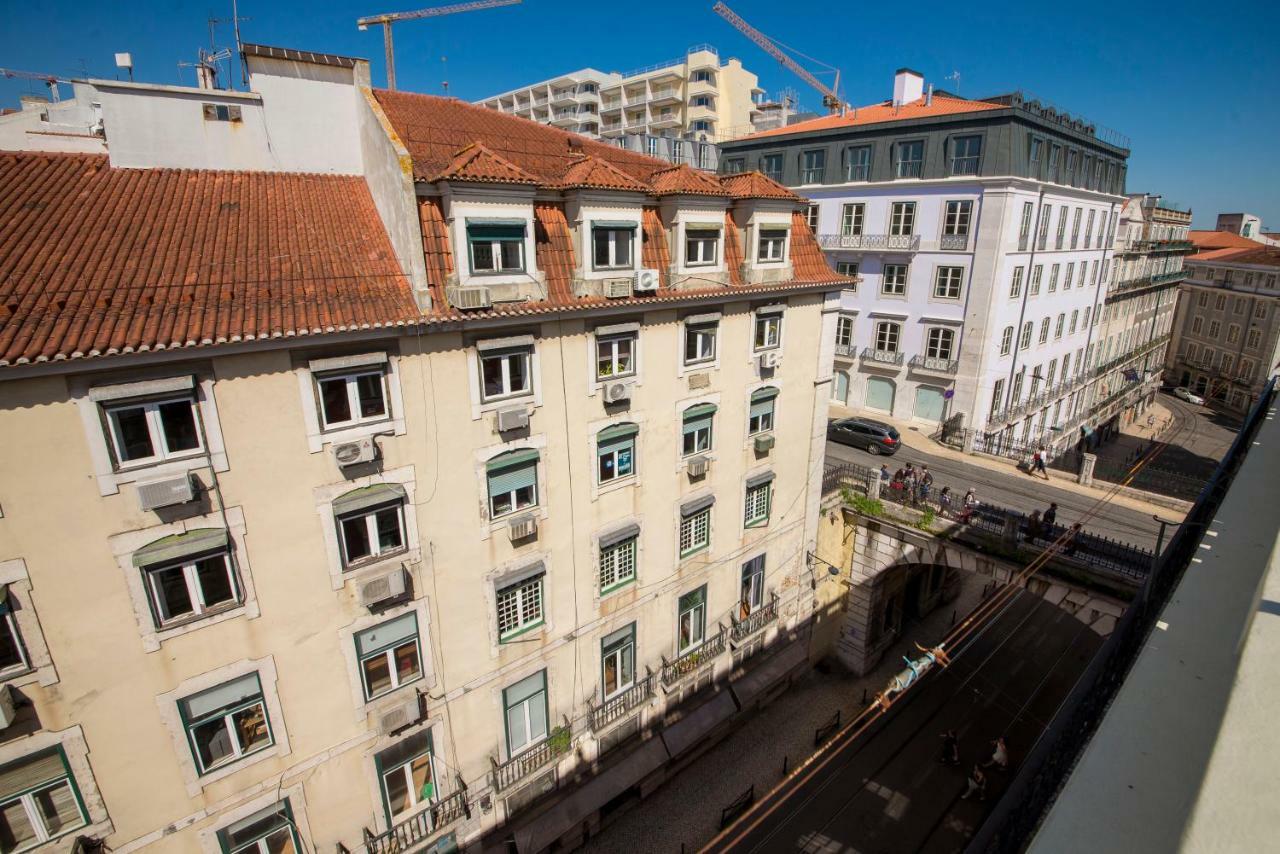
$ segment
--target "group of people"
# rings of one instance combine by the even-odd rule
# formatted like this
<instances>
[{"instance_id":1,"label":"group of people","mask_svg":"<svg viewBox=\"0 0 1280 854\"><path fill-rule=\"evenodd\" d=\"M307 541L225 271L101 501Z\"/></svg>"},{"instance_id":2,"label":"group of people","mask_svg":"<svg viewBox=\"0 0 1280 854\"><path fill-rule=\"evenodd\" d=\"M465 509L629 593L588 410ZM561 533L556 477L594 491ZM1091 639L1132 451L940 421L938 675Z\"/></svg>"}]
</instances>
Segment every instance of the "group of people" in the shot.
<instances>
[{"instance_id":1,"label":"group of people","mask_svg":"<svg viewBox=\"0 0 1280 854\"><path fill-rule=\"evenodd\" d=\"M993 767L1001 771L1007 770L1009 762L1008 749L1003 737L997 737L991 744L992 752L991 757L987 762L973 765L967 780L967 788L961 799L967 799L976 794L979 801L985 801L987 778L984 770ZM939 762L948 765L959 766L961 763L959 751L958 737L955 730L948 730L939 735L943 742L942 751Z\"/></svg>"},{"instance_id":2,"label":"group of people","mask_svg":"<svg viewBox=\"0 0 1280 854\"><path fill-rule=\"evenodd\" d=\"M901 491L914 506L927 503L932 492L934 479L926 464L917 469L910 462L903 467L891 473L887 465L882 464L879 475L882 483L892 489ZM967 522L977 506L976 491L972 488L968 489L958 504L950 487L943 486L936 498L940 514L944 517L953 517L962 522Z\"/></svg>"}]
</instances>

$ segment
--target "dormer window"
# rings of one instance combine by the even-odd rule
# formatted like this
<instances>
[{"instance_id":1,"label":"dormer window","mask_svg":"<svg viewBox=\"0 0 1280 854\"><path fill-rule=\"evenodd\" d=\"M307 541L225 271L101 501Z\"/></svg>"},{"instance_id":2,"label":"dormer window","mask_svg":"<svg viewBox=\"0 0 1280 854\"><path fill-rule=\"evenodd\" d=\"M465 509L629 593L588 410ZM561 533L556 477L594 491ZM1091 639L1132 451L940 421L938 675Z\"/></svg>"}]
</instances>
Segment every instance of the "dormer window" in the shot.
<instances>
[{"instance_id":1,"label":"dormer window","mask_svg":"<svg viewBox=\"0 0 1280 854\"><path fill-rule=\"evenodd\" d=\"M718 259L718 245L720 237L720 227L709 224L688 224L685 228L686 232L685 249L685 265L689 267L698 266L714 266Z\"/></svg>"},{"instance_id":2,"label":"dormer window","mask_svg":"<svg viewBox=\"0 0 1280 854\"><path fill-rule=\"evenodd\" d=\"M466 227L472 273L478 275L492 275L524 272L525 268L524 249L527 225L522 219L509 221L486 223L468 223Z\"/></svg>"},{"instance_id":3,"label":"dormer window","mask_svg":"<svg viewBox=\"0 0 1280 854\"><path fill-rule=\"evenodd\" d=\"M592 223L592 253L594 270L630 270L634 268L634 257L633 248L635 231L638 226L635 222L596 221Z\"/></svg>"},{"instance_id":4,"label":"dormer window","mask_svg":"<svg viewBox=\"0 0 1280 854\"><path fill-rule=\"evenodd\" d=\"M779 262L785 258L785 247L787 235L787 228L761 228L759 232L758 262Z\"/></svg>"}]
</instances>

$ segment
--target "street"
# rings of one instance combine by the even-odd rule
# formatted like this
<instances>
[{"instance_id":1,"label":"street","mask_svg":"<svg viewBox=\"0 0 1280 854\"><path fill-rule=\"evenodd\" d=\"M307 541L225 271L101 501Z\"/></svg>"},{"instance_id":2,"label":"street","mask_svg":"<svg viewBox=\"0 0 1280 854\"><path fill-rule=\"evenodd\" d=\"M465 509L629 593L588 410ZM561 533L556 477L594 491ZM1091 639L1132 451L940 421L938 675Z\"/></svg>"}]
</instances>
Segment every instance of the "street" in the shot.
<instances>
[{"instance_id":1,"label":"street","mask_svg":"<svg viewBox=\"0 0 1280 854\"><path fill-rule=\"evenodd\" d=\"M998 800L1017 767L1099 647L1103 639L1082 622L1052 604L1022 591L980 632L954 651L951 667L934 671L904 696L878 724L855 740L838 735L817 758L772 792L758 793L756 806L705 851L908 852L950 852L959 851L984 818L988 804ZM1009 770L987 769L986 802L961 799L971 767L990 758L990 741L998 736L1006 738L1010 760ZM959 736L961 766L940 764L941 732L954 728Z\"/></svg>"}]
</instances>

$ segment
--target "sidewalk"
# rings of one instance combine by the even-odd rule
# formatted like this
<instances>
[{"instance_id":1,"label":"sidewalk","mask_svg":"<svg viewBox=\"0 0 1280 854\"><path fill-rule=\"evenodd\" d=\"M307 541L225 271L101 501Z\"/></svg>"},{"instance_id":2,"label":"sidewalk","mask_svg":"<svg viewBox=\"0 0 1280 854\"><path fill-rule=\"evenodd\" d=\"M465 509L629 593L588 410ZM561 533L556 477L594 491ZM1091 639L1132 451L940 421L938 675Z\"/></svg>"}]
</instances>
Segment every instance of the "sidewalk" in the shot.
<instances>
[{"instance_id":1,"label":"sidewalk","mask_svg":"<svg viewBox=\"0 0 1280 854\"><path fill-rule=\"evenodd\" d=\"M1015 460L983 454L967 454L930 439L929 433L932 429L927 425L888 416L882 413L856 410L832 402L829 411L832 418L867 417L893 425L900 433L903 444L921 453L981 467L996 472L1006 472L1010 477L1023 481L1033 480L1032 476L1019 470ZM1165 505L1142 500L1129 495L1116 494L1109 500L1115 504L1139 512L1159 515L1180 520L1185 516L1185 511L1176 511ZM1054 487L1096 500L1108 495L1107 489L1078 484L1074 475L1049 468L1048 474ZM866 465L873 465L871 457Z\"/></svg>"}]
</instances>

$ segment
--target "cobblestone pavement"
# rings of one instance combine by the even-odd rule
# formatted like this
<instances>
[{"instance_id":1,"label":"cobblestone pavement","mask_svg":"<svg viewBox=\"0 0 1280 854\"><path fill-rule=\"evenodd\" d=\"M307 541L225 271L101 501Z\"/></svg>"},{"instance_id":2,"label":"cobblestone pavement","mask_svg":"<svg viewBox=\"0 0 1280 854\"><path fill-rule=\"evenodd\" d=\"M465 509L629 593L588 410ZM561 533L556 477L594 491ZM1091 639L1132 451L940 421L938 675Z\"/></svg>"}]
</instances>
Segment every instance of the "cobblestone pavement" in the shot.
<instances>
[{"instance_id":1,"label":"cobblestone pavement","mask_svg":"<svg viewBox=\"0 0 1280 854\"><path fill-rule=\"evenodd\" d=\"M592 852L694 852L716 836L721 810L754 784L758 800L783 778L784 758L792 769L813 753L813 732L829 721L838 708L846 722L863 708L862 697L873 697L902 666L903 655L916 652L914 642L929 645L942 636L951 625L953 611L961 618L979 604L987 578L964 574L958 597L907 629L873 673L862 679L845 674L812 672L649 797L610 823L581 850Z\"/></svg>"}]
</instances>

